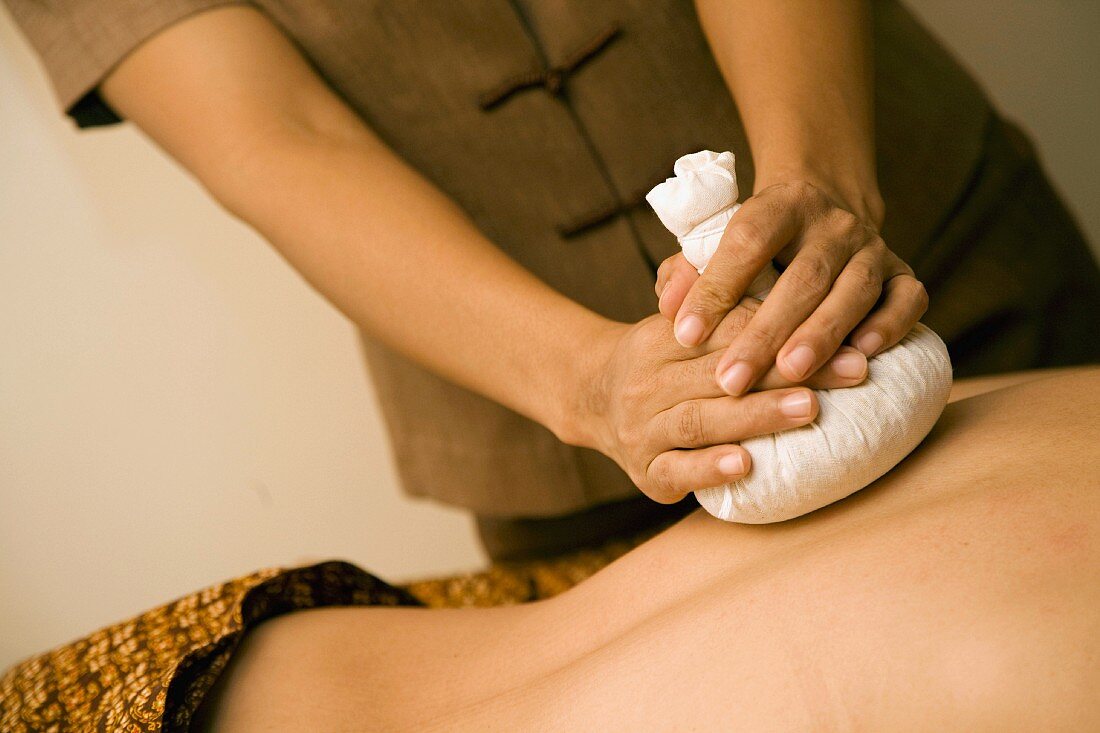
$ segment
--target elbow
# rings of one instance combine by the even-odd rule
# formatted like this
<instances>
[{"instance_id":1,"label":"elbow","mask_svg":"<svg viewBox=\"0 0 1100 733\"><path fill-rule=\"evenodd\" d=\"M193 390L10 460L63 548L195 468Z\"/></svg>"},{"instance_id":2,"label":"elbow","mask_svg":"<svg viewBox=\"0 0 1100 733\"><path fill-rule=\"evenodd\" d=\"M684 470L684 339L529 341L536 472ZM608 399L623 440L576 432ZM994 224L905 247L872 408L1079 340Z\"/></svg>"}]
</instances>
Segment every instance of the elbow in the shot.
<instances>
[{"instance_id":1,"label":"elbow","mask_svg":"<svg viewBox=\"0 0 1100 733\"><path fill-rule=\"evenodd\" d=\"M312 181L332 170L350 155L361 151L376 141L357 117L347 120L325 119L322 115L279 115L263 123L249 126L248 130L225 136L227 141L204 165L191 168L201 185L222 208L235 217L254 225L279 202L306 199L310 194Z\"/></svg>"}]
</instances>

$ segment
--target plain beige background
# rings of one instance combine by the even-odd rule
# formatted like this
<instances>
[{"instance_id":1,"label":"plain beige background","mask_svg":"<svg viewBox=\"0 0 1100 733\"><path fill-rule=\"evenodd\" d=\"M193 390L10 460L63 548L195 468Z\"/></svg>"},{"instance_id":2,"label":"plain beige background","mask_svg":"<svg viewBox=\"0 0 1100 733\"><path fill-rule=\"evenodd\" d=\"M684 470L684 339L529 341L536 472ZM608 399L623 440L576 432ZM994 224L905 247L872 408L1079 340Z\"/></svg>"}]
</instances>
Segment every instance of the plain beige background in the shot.
<instances>
[{"instance_id":1,"label":"plain beige background","mask_svg":"<svg viewBox=\"0 0 1100 733\"><path fill-rule=\"evenodd\" d=\"M392 579L454 572L481 564L470 521L460 512L400 497L379 418L349 323L315 294L255 235L221 211L190 179L128 126L79 134L58 115L38 64L6 15L0 15L0 466L0 666L217 580L270 565L341 556ZM1100 89L1094 73L1100 60L1100 3L1066 2L916 0L914 6L976 72L1005 110L1034 132L1050 169L1095 243L1099 243Z\"/></svg>"}]
</instances>

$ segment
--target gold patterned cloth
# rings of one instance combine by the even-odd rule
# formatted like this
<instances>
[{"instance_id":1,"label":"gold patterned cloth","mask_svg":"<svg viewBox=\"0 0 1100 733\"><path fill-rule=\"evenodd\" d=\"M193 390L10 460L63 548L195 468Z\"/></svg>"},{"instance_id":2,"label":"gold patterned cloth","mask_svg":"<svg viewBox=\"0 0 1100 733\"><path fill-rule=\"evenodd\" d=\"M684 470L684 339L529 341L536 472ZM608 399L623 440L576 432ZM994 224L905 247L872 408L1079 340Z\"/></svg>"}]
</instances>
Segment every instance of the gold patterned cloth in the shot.
<instances>
[{"instance_id":1,"label":"gold patterned cloth","mask_svg":"<svg viewBox=\"0 0 1100 733\"><path fill-rule=\"evenodd\" d=\"M475 607L516 604L551 597L580 582L639 543L644 536L553 559L494 565L485 571L446 579L417 582L397 588L347 562L333 561L291 569L272 568L211 586L18 664L0 676L0 732L27 733L42 731L123 731L127 733L184 732L248 629L264 620L291 611L328 606L426 606L436 608Z\"/></svg>"}]
</instances>

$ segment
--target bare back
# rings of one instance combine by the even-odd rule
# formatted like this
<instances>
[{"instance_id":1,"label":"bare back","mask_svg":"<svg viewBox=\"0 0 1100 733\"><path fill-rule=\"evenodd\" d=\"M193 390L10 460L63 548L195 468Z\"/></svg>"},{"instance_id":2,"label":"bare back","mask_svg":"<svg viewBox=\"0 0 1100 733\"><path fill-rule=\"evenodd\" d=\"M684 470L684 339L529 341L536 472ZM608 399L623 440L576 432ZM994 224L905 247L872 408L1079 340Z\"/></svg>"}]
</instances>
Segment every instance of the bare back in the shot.
<instances>
[{"instance_id":1,"label":"bare back","mask_svg":"<svg viewBox=\"0 0 1100 733\"><path fill-rule=\"evenodd\" d=\"M1100 563L1100 371L1090 370L1000 390L951 405L927 442L888 476L849 499L793 522L763 526L730 525L698 512L571 591L547 602L505 609L454 611L335 609L301 613L268 623L247 640L211 710L216 729L239 730L328 726L344 729L650 729L806 730L811 729L1078 730L1100 725L1100 706L1093 693L1100 681Z\"/></svg>"}]
</instances>

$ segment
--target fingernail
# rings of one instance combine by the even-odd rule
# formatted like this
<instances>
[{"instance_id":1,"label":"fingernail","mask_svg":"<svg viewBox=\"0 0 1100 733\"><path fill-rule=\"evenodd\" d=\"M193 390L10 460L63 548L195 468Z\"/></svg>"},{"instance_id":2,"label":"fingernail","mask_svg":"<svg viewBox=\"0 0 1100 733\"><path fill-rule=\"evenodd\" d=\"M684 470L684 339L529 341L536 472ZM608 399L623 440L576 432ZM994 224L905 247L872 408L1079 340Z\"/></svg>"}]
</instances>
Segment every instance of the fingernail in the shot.
<instances>
[{"instance_id":1,"label":"fingernail","mask_svg":"<svg viewBox=\"0 0 1100 733\"><path fill-rule=\"evenodd\" d=\"M732 453L724 456L717 461L717 466L720 472L726 476L737 476L745 474L745 469L743 456L739 453Z\"/></svg>"},{"instance_id":2,"label":"fingernail","mask_svg":"<svg viewBox=\"0 0 1100 733\"><path fill-rule=\"evenodd\" d=\"M679 321L675 327L675 336L677 340L682 346L689 347L697 345L702 335L704 327L702 319L697 316L689 315Z\"/></svg>"},{"instance_id":3,"label":"fingernail","mask_svg":"<svg viewBox=\"0 0 1100 733\"><path fill-rule=\"evenodd\" d=\"M792 349L784 359L784 362L793 374L795 379L801 379L807 376L815 361L816 357L812 348L804 343Z\"/></svg>"},{"instance_id":4,"label":"fingernail","mask_svg":"<svg viewBox=\"0 0 1100 733\"><path fill-rule=\"evenodd\" d=\"M659 311L663 312L664 308L664 300L666 293L671 292L666 285L662 290L658 297L658 305Z\"/></svg>"},{"instance_id":5,"label":"fingernail","mask_svg":"<svg viewBox=\"0 0 1100 733\"><path fill-rule=\"evenodd\" d=\"M859 379L865 376L867 369L867 363L866 358L861 352L846 352L833 358L830 364L832 371L838 376L848 379Z\"/></svg>"},{"instance_id":6,"label":"fingernail","mask_svg":"<svg viewBox=\"0 0 1100 733\"><path fill-rule=\"evenodd\" d=\"M729 366L721 375L719 379L720 386L729 394L735 396L739 395L748 389L752 375L752 369L748 363L738 361Z\"/></svg>"},{"instance_id":7,"label":"fingernail","mask_svg":"<svg viewBox=\"0 0 1100 733\"><path fill-rule=\"evenodd\" d=\"M871 331L859 337L855 342L855 346L868 357L872 356L883 345L883 337L877 332Z\"/></svg>"},{"instance_id":8,"label":"fingernail","mask_svg":"<svg viewBox=\"0 0 1100 733\"><path fill-rule=\"evenodd\" d=\"M811 397L807 391L800 391L788 395L782 398L778 404L779 410L786 416L792 418L805 418L810 416L811 412Z\"/></svg>"}]
</instances>

